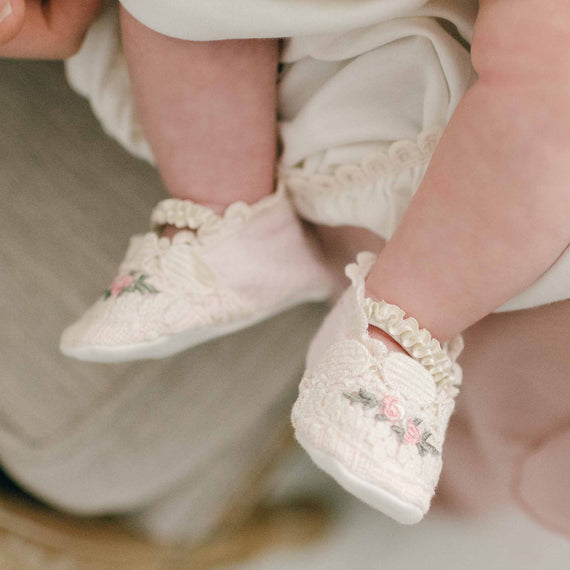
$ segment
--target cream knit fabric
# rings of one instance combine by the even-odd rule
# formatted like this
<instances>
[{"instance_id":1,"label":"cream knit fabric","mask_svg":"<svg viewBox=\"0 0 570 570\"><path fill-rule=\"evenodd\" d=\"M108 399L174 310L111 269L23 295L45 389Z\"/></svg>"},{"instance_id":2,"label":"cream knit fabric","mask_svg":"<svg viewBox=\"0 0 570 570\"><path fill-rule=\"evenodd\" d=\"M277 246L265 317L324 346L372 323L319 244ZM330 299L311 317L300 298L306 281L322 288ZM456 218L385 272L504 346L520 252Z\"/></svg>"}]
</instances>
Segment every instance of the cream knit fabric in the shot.
<instances>
[{"instance_id":1,"label":"cream knit fabric","mask_svg":"<svg viewBox=\"0 0 570 570\"><path fill-rule=\"evenodd\" d=\"M427 512L442 467L441 454L445 433L461 380L461 370L445 349L412 319L406 318L399 308L365 298L365 277L376 259L373 254L360 253L356 263L346 267L352 283L324 323L315 339L307 368L299 389L299 397L293 409L292 418L298 440L312 456L317 449L349 472L349 477L370 484L423 514ZM389 352L384 344L368 335L369 323L381 327L402 345L411 356ZM461 348L461 340L457 338L450 352L455 359ZM419 518L403 518L385 511L401 522L418 522ZM343 486L347 479L336 478Z\"/></svg>"},{"instance_id":2,"label":"cream knit fabric","mask_svg":"<svg viewBox=\"0 0 570 570\"><path fill-rule=\"evenodd\" d=\"M262 199L252 206L237 201L218 216L210 209L187 200L166 199L153 210L152 223L156 231L133 237L117 277L94 305L62 334L61 349L66 355L85 360L101 362L116 362L169 356L211 339L245 328L298 304L327 299L331 292L332 280L315 243L300 222L286 193L281 189ZM159 236L160 226L173 225L181 229L172 239Z\"/></svg>"}]
</instances>

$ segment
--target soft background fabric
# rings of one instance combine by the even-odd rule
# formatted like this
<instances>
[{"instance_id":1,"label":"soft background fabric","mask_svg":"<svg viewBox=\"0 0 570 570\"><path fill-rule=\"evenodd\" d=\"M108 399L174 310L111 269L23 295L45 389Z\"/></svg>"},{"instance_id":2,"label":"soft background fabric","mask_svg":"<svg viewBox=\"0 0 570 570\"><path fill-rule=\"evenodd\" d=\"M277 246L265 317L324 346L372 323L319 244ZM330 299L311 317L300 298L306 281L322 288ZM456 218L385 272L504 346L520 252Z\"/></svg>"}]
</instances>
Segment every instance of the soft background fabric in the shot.
<instances>
[{"instance_id":1,"label":"soft background fabric","mask_svg":"<svg viewBox=\"0 0 570 570\"><path fill-rule=\"evenodd\" d=\"M166 360L116 365L86 364L63 357L58 350L59 334L110 284L131 234L148 228L150 210L164 195L156 171L133 158L102 134L87 105L70 91L58 66L2 61L0 76L1 155L0 176L3 204L0 210L0 316L0 463L24 488L59 508L87 515L137 512L132 522L157 537L198 539L211 529L248 486L254 471L273 457L275 439L286 428L307 345L325 311L320 306L300 307L258 326ZM275 355L274 346L283 348Z\"/></svg>"}]
</instances>

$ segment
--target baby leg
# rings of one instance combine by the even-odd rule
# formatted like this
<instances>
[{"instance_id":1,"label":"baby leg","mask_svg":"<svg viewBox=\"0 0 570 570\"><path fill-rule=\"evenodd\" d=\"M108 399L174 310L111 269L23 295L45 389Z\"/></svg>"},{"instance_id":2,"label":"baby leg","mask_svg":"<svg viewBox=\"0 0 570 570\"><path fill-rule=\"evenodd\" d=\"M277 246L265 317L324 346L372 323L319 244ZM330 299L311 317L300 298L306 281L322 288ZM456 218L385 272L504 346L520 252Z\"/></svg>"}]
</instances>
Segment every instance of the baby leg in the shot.
<instances>
[{"instance_id":1,"label":"baby leg","mask_svg":"<svg viewBox=\"0 0 570 570\"><path fill-rule=\"evenodd\" d=\"M379 257L367 280L368 296L398 305L440 340L447 340L488 314L539 278L570 243L570 62L564 60L570 46L570 8L565 0L529 1L488 0L482 2L471 53L479 79L460 103L444 135L421 185L397 231Z\"/></svg>"},{"instance_id":2,"label":"baby leg","mask_svg":"<svg viewBox=\"0 0 570 570\"><path fill-rule=\"evenodd\" d=\"M536 280L557 258L570 243L570 62L565 61L570 43L570 10L566 0L482 0L472 48L473 61L480 78L460 103L440 143L422 183L396 233L377 258L363 253L347 269L351 284L322 325L310 348L307 367L292 414L296 437L315 462L358 498L403 523L417 523L427 511L441 471L445 434L461 379L460 368L454 361L462 343L455 342L443 347L390 304L396 304L440 340L447 341ZM379 330L389 331L394 341ZM401 354L404 344L410 355Z\"/></svg>"},{"instance_id":3,"label":"baby leg","mask_svg":"<svg viewBox=\"0 0 570 570\"><path fill-rule=\"evenodd\" d=\"M273 191L276 147L276 78L278 58L278 40L245 40L206 42L191 42L164 36L144 26L123 9L121 17L123 40L134 96L142 124L168 192L175 198L193 200L219 213L238 199L252 204Z\"/></svg>"},{"instance_id":4,"label":"baby leg","mask_svg":"<svg viewBox=\"0 0 570 570\"><path fill-rule=\"evenodd\" d=\"M64 331L60 349L71 357L98 362L113 362L166 357L245 328L302 303L322 300L330 295L330 277L310 236L306 232L284 190L273 193L276 150L276 77L278 61L278 40L250 40L207 42L192 42L167 37L145 27L125 11L121 12L123 40L135 100L142 125L171 198L160 202L151 213L152 231L142 236L134 236L116 277L104 294L79 320Z\"/></svg>"}]
</instances>

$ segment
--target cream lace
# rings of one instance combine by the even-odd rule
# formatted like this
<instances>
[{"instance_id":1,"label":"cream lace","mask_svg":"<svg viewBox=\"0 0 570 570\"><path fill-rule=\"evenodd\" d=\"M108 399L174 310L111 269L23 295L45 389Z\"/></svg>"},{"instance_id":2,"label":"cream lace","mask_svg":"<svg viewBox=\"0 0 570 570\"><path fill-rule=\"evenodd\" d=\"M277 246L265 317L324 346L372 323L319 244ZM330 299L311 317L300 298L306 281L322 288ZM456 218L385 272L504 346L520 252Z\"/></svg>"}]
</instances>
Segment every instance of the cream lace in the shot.
<instances>
[{"instance_id":1,"label":"cream lace","mask_svg":"<svg viewBox=\"0 0 570 570\"><path fill-rule=\"evenodd\" d=\"M428 370L436 383L441 385L448 384L455 385L459 384L461 379L456 372L454 361L459 355L463 347L463 342L460 334L449 343L449 353L447 344L443 346L439 341L432 337L429 331L420 327L418 322L412 317L405 317L405 312L395 305L389 304L384 301L375 301L365 296L365 278L375 261L376 256L369 252L361 252L357 257L356 263L347 266L346 273L351 280L368 323L379 328L388 334L405 349L408 354Z\"/></svg>"},{"instance_id":2,"label":"cream lace","mask_svg":"<svg viewBox=\"0 0 570 570\"><path fill-rule=\"evenodd\" d=\"M380 179L395 175L403 170L427 163L430 159L439 141L442 131L442 127L431 127L421 132L415 140L402 140L392 143L387 150L374 153L366 157L358 165L350 164L337 166L333 172L325 174L319 173L308 176L304 173L302 168L283 169L281 175L288 189L294 193L326 194L329 198L331 193L338 193L356 189L361 189L376 182Z\"/></svg>"},{"instance_id":3,"label":"cream lace","mask_svg":"<svg viewBox=\"0 0 570 570\"><path fill-rule=\"evenodd\" d=\"M222 215L218 215L211 209L189 200L183 200L170 198L159 202L153 210L151 216L151 227L154 232L166 225L171 225L181 229L187 228L194 231L199 241L204 241L213 236L222 234L229 230L241 225L254 216L285 198L284 189L280 187L276 192L252 205L241 202L236 202L230 205Z\"/></svg>"},{"instance_id":4,"label":"cream lace","mask_svg":"<svg viewBox=\"0 0 570 570\"><path fill-rule=\"evenodd\" d=\"M405 317L404 311L397 306L389 304L384 301L375 301L366 297L364 304L364 308L369 323L379 328L388 334L399 344L432 375L436 384L445 383L457 383L453 380L455 376L453 362L438 340L434 339L427 329L420 328L418 322L412 317Z\"/></svg>"}]
</instances>

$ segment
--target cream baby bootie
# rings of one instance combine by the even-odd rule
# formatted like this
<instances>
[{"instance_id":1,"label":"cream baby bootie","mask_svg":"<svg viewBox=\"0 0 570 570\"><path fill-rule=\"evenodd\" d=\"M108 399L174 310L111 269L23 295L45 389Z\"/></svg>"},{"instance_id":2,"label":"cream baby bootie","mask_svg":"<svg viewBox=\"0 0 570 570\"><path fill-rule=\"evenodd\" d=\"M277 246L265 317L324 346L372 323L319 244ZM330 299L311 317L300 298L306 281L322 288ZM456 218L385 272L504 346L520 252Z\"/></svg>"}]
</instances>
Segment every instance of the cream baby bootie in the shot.
<instances>
[{"instance_id":1,"label":"cream baby bootie","mask_svg":"<svg viewBox=\"0 0 570 570\"><path fill-rule=\"evenodd\" d=\"M312 343L298 399L293 408L292 419L297 439L315 463L355 496L401 523L410 524L419 522L428 510L442 467L441 451L448 422L461 379L461 368L454 362L462 348L461 336L443 347L412 318L405 318L402 310L395 306L365 297L365 278L376 259L372 253L360 253L355 264L347 265L346 272L352 283L327 318ZM382 342L368 336L369 324L382 329L398 342L410 355L390 351Z\"/></svg>"},{"instance_id":2,"label":"cream baby bootie","mask_svg":"<svg viewBox=\"0 0 570 570\"><path fill-rule=\"evenodd\" d=\"M98 362L115 362L166 357L212 339L250 326L298 304L327 299L333 283L317 248L296 215L290 201L283 190L279 190L251 206L241 202L234 203L220 216L207 208L189 201L170 199L160 202L152 213L153 232L133 237L118 275L103 295L79 320L63 332L60 348L65 355L82 360ZM171 239L158 235L164 225L173 225L182 230Z\"/></svg>"}]
</instances>

